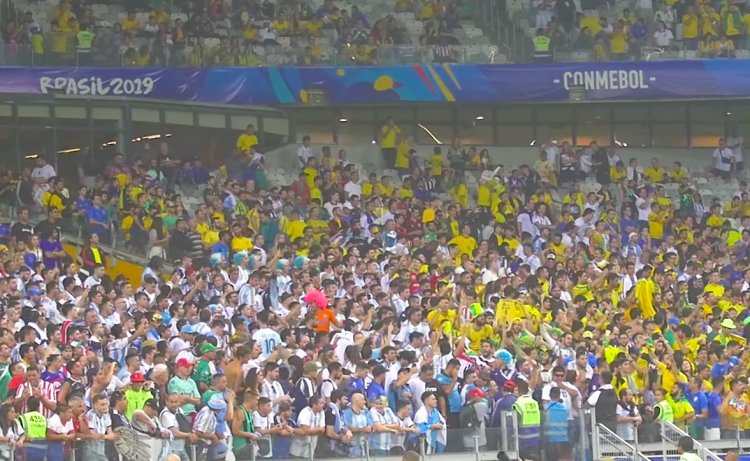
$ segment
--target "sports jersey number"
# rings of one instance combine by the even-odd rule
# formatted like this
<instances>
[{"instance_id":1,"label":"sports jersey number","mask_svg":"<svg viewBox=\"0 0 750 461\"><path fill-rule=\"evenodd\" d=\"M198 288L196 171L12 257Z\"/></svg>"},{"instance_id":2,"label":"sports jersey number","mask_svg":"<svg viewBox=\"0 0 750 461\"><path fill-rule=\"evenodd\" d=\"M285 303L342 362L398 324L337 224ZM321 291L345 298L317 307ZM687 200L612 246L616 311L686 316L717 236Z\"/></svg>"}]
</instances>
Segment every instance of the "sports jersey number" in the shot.
<instances>
[{"instance_id":1,"label":"sports jersey number","mask_svg":"<svg viewBox=\"0 0 750 461\"><path fill-rule=\"evenodd\" d=\"M269 338L265 340L266 351L270 354L274 349L276 345L276 343L275 338Z\"/></svg>"}]
</instances>

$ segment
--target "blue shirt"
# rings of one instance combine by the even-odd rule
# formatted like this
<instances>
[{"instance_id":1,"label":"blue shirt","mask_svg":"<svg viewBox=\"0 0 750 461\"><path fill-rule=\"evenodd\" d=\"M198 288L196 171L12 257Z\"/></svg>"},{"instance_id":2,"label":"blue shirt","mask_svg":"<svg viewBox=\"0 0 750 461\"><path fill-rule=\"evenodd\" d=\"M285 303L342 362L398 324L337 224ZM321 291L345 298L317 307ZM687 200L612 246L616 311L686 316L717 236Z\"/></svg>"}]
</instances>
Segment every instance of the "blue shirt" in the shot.
<instances>
[{"instance_id":1,"label":"blue shirt","mask_svg":"<svg viewBox=\"0 0 750 461\"><path fill-rule=\"evenodd\" d=\"M361 410L359 414L356 413L349 407L344 410L343 415L344 426L351 428L363 428L371 425L372 423L368 410L366 408ZM357 457L362 455L362 442L365 433L361 432L356 434L349 448L349 454L353 457Z\"/></svg>"},{"instance_id":2,"label":"blue shirt","mask_svg":"<svg viewBox=\"0 0 750 461\"><path fill-rule=\"evenodd\" d=\"M367 394L366 394L368 402L372 403L378 398L382 396L386 396L386 393L382 385L374 381L372 381L369 386L367 390Z\"/></svg>"},{"instance_id":3,"label":"blue shirt","mask_svg":"<svg viewBox=\"0 0 750 461\"><path fill-rule=\"evenodd\" d=\"M692 406L696 416L701 414L708 406L708 401L706 395L702 392L699 391L694 394L687 395L687 397ZM702 426L703 420L699 419L695 422Z\"/></svg>"},{"instance_id":4,"label":"blue shirt","mask_svg":"<svg viewBox=\"0 0 750 461\"><path fill-rule=\"evenodd\" d=\"M707 429L716 428L721 428L721 416L718 410L722 403L722 397L715 392L712 392L706 395L708 412L708 417L705 422L705 426Z\"/></svg>"},{"instance_id":5,"label":"blue shirt","mask_svg":"<svg viewBox=\"0 0 750 461\"><path fill-rule=\"evenodd\" d=\"M365 392L364 379L362 378L350 378L349 383L348 381L347 389L350 391L356 391L360 392L364 394Z\"/></svg>"},{"instance_id":6,"label":"blue shirt","mask_svg":"<svg viewBox=\"0 0 750 461\"><path fill-rule=\"evenodd\" d=\"M227 244L223 242L217 242L211 249L211 253L214 254L218 253L221 254L224 259L228 259L229 257L229 248Z\"/></svg>"},{"instance_id":7,"label":"blue shirt","mask_svg":"<svg viewBox=\"0 0 750 461\"><path fill-rule=\"evenodd\" d=\"M271 437L272 443L272 452L275 459L288 459L292 441L292 436L285 436L275 435ZM295 421L291 419L287 419L286 422L290 428L297 428L298 426ZM274 424L280 424L283 422L277 414L274 418Z\"/></svg>"},{"instance_id":8,"label":"blue shirt","mask_svg":"<svg viewBox=\"0 0 750 461\"><path fill-rule=\"evenodd\" d=\"M92 220L105 226L107 225L108 221L108 217L106 209L99 207L92 206L92 207L88 209L88 219Z\"/></svg>"},{"instance_id":9,"label":"blue shirt","mask_svg":"<svg viewBox=\"0 0 750 461\"><path fill-rule=\"evenodd\" d=\"M729 369L729 364L728 362L726 363L719 363L715 364L713 368L711 373L712 377L716 377L725 376L727 373Z\"/></svg>"},{"instance_id":10,"label":"blue shirt","mask_svg":"<svg viewBox=\"0 0 750 461\"><path fill-rule=\"evenodd\" d=\"M459 413L461 408L461 397L456 385L454 385L453 390L449 393L446 394L448 405L448 409L449 413ZM448 376L443 373L440 373L437 378L437 381L443 386L449 384L453 381L451 377Z\"/></svg>"},{"instance_id":11,"label":"blue shirt","mask_svg":"<svg viewBox=\"0 0 750 461\"><path fill-rule=\"evenodd\" d=\"M83 211L82 215L83 219L88 217L89 210L94 206L90 200L86 199L77 199L74 206L77 211Z\"/></svg>"}]
</instances>

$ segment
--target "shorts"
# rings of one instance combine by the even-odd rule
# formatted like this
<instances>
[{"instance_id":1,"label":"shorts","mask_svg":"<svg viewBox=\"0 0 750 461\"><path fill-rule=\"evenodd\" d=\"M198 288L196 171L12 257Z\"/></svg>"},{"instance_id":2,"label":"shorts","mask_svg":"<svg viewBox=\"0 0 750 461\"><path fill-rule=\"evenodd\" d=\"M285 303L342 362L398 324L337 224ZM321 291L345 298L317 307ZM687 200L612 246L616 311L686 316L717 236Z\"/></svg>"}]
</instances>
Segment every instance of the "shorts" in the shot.
<instances>
[{"instance_id":1,"label":"shorts","mask_svg":"<svg viewBox=\"0 0 750 461\"><path fill-rule=\"evenodd\" d=\"M714 168L712 173L716 176L721 178L725 180L729 180L730 178L730 172L726 171L724 171Z\"/></svg>"},{"instance_id":2,"label":"shorts","mask_svg":"<svg viewBox=\"0 0 750 461\"><path fill-rule=\"evenodd\" d=\"M720 440L721 438L721 432L720 428L705 428L704 433L704 440L709 441Z\"/></svg>"},{"instance_id":3,"label":"shorts","mask_svg":"<svg viewBox=\"0 0 750 461\"><path fill-rule=\"evenodd\" d=\"M570 459L572 452L572 446L570 442L547 442L546 448L547 460L551 460Z\"/></svg>"}]
</instances>

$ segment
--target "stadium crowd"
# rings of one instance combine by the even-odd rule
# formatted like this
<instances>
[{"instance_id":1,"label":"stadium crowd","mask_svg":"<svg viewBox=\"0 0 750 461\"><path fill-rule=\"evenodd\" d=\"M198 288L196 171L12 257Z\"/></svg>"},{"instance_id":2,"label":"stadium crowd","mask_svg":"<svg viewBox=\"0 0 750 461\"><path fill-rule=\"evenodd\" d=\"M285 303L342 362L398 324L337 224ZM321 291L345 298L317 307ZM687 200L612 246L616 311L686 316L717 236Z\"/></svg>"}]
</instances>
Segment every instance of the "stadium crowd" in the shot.
<instances>
[{"instance_id":1,"label":"stadium crowd","mask_svg":"<svg viewBox=\"0 0 750 461\"><path fill-rule=\"evenodd\" d=\"M672 422L699 439L733 438L750 432L748 370L750 201L744 180L730 203L703 204L684 167L621 161L613 148L544 144L536 163L507 171L483 151L455 144L445 153L437 146L425 166L392 118L383 125L379 139L384 159L401 178L371 174L366 182L344 152L316 151L306 136L298 151L299 178L291 185L268 185L253 125L240 135L222 171L211 172L198 160L176 161L165 144L150 158L116 156L99 170L92 188L80 187L74 195L43 156L13 184L3 175L0 196L18 202L18 220L1 228L0 308L0 455L16 449L27 461L68 459L74 443L83 460L104 460L123 448L123 426L162 442L161 453L212 460L224 458L230 449L235 459L350 456L397 454L423 446L427 452L460 451L480 446L496 450L504 412L517 412L522 458L537 458L540 443L551 459L570 459L578 436L577 412L592 406L600 422L626 440L653 440L659 420ZM138 280L112 273L105 244L113 232L126 232L133 250L148 247L150 261ZM742 138L734 134L714 151L714 174L727 181L742 174ZM203 201L190 213L183 207L174 186L188 183L201 184ZM61 231L81 225L88 240L75 256L65 251L60 240ZM667 182L679 183L680 198L674 201L663 192ZM32 225L28 214L41 208L48 216ZM551 191L565 191L561 203L553 202ZM469 175L478 179L476 191L466 187Z\"/></svg>"},{"instance_id":2,"label":"stadium crowd","mask_svg":"<svg viewBox=\"0 0 750 461\"><path fill-rule=\"evenodd\" d=\"M539 0L534 2L535 37L547 37L556 51L570 51L589 52L592 60L599 61L639 59L664 53L686 50L695 57L708 58L734 58L739 50L746 50L748 46L747 37L750 30L750 13L745 3L732 0L717 2L682 0L642 0L620 4L590 0L578 2L571 0Z\"/></svg>"},{"instance_id":3,"label":"stadium crowd","mask_svg":"<svg viewBox=\"0 0 750 461\"><path fill-rule=\"evenodd\" d=\"M20 12L17 20L6 22L3 35L9 60L36 65L63 65L73 63L146 67L183 66L254 66L270 64L291 64L305 66L328 63L335 57L337 62L358 65L377 65L381 55L380 48L396 45L458 45L458 40L449 33L460 26L459 21L471 15L470 5L460 0L428 0L422 1L398 0L389 11L370 12L370 18L356 5L341 7L328 0L318 6L311 2L294 0L281 2L219 0L175 2L124 2L120 17L97 16L89 0L62 0L50 15L49 23L39 23L32 10ZM419 28L412 32L399 17L398 13L413 13L408 25L416 24Z\"/></svg>"}]
</instances>

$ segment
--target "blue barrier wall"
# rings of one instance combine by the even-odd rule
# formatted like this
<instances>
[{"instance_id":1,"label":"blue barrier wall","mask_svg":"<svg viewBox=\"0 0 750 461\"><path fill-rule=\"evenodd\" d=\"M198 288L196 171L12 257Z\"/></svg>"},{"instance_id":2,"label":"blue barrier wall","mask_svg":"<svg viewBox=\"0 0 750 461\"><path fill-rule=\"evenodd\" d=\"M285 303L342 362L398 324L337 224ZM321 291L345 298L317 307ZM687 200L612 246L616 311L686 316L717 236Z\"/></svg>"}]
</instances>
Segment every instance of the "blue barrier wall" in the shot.
<instances>
[{"instance_id":1,"label":"blue barrier wall","mask_svg":"<svg viewBox=\"0 0 750 461\"><path fill-rule=\"evenodd\" d=\"M155 69L135 68L0 68L0 93L43 94L54 92L85 96L121 96L227 104L298 104L307 102L311 90L324 90L328 102L336 104L369 104L393 101L428 103L439 102L492 103L519 101L557 101L569 99L568 90L571 86L585 86L588 100L630 100L735 97L750 97L750 60L696 60L686 61L557 64L539 65L466 65L442 64L387 67L287 67L190 69L182 68Z\"/></svg>"}]
</instances>

